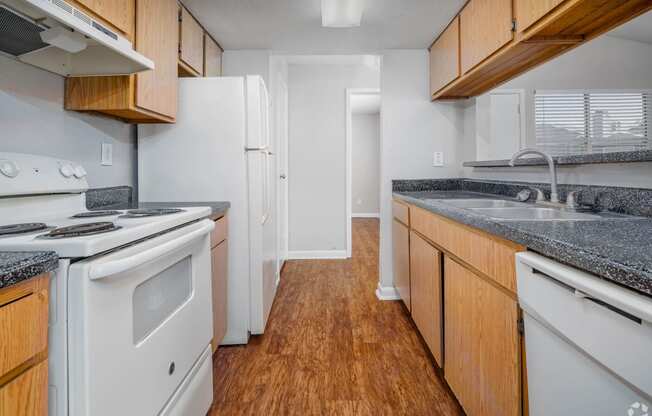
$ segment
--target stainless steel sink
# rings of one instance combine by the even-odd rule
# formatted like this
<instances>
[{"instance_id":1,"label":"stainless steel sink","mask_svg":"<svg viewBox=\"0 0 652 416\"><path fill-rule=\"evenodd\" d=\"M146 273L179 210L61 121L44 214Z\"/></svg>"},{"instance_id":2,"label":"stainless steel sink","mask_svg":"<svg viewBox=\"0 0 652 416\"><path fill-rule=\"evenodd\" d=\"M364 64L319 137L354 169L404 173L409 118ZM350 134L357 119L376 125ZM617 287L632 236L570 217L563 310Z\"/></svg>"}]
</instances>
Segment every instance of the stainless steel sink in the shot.
<instances>
[{"instance_id":1,"label":"stainless steel sink","mask_svg":"<svg viewBox=\"0 0 652 416\"><path fill-rule=\"evenodd\" d=\"M527 207L523 208L471 208L470 210L476 213L488 216L495 219L521 221L531 221L580 220L598 220L602 218L597 215L566 211L554 208Z\"/></svg>"},{"instance_id":2,"label":"stainless steel sink","mask_svg":"<svg viewBox=\"0 0 652 416\"><path fill-rule=\"evenodd\" d=\"M517 207L521 207L525 208L528 205L521 203L503 200L481 199L444 199L440 200L434 200L440 202L460 208L498 208Z\"/></svg>"}]
</instances>

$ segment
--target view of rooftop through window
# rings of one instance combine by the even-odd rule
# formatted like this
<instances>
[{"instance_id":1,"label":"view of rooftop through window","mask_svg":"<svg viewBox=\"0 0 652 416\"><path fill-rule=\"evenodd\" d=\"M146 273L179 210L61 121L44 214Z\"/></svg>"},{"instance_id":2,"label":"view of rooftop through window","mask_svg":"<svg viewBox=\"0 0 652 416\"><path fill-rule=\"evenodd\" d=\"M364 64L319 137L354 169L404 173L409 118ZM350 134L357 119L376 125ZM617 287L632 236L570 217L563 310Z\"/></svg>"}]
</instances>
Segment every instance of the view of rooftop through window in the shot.
<instances>
[{"instance_id":1,"label":"view of rooftop through window","mask_svg":"<svg viewBox=\"0 0 652 416\"><path fill-rule=\"evenodd\" d=\"M651 145L649 129L652 100L652 93L645 91L610 92L596 91L569 91L565 92L549 91L537 91L535 95L535 111L536 147L555 155L617 152L650 149Z\"/></svg>"}]
</instances>

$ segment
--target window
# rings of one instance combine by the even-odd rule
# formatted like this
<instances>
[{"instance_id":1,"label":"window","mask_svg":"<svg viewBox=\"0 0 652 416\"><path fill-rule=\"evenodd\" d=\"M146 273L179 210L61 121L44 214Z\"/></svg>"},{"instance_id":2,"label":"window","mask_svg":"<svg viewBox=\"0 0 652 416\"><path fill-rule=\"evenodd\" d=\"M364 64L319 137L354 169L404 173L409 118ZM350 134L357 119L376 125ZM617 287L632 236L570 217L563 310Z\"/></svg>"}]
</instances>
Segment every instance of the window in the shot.
<instances>
[{"instance_id":1,"label":"window","mask_svg":"<svg viewBox=\"0 0 652 416\"><path fill-rule=\"evenodd\" d=\"M535 114L536 144L538 148L554 155L582 154L642 150L652 148L649 127L652 110L652 93L648 91L574 91L535 91Z\"/></svg>"}]
</instances>

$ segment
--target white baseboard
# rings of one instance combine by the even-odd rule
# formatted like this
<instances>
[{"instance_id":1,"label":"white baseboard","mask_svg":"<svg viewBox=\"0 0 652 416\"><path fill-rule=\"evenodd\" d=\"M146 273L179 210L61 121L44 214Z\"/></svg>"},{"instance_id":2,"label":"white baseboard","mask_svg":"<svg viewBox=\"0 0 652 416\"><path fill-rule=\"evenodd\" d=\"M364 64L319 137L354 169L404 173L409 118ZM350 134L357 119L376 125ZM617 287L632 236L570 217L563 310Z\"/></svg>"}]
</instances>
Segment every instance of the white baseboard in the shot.
<instances>
[{"instance_id":1,"label":"white baseboard","mask_svg":"<svg viewBox=\"0 0 652 416\"><path fill-rule=\"evenodd\" d=\"M380 218L380 213L352 213L352 218Z\"/></svg>"},{"instance_id":2,"label":"white baseboard","mask_svg":"<svg viewBox=\"0 0 652 416\"><path fill-rule=\"evenodd\" d=\"M288 251L288 259L294 260L313 259L343 259L347 258L347 254L346 250L310 250L306 251Z\"/></svg>"},{"instance_id":3,"label":"white baseboard","mask_svg":"<svg viewBox=\"0 0 652 416\"><path fill-rule=\"evenodd\" d=\"M394 287L388 287L382 286L379 281L378 286L376 291L376 295L378 299L383 301L394 300L399 300L400 296Z\"/></svg>"}]
</instances>

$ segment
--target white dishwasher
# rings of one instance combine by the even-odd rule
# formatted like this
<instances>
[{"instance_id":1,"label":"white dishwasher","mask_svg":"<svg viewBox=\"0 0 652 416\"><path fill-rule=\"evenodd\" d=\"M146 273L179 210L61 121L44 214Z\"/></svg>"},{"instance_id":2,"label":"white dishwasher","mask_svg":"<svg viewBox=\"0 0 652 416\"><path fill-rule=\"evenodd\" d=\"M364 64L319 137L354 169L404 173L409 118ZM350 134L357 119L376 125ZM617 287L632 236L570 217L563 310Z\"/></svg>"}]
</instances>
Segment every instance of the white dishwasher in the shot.
<instances>
[{"instance_id":1,"label":"white dishwasher","mask_svg":"<svg viewBox=\"0 0 652 416\"><path fill-rule=\"evenodd\" d=\"M529 416L554 416L558 415L587 416L635 416L652 415L652 299L616 285L605 280L531 252L517 254L518 299L524 312L524 321L529 409Z\"/></svg>"}]
</instances>

